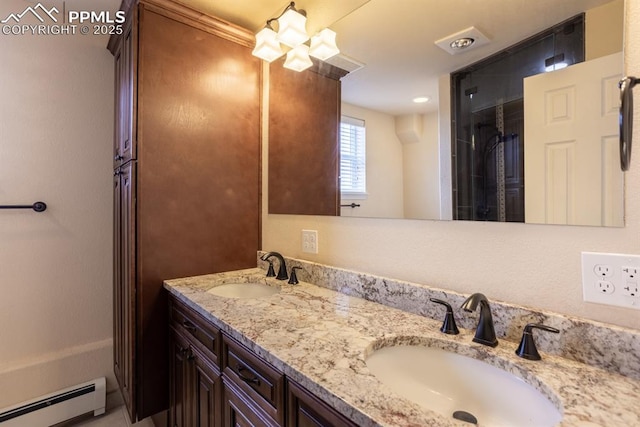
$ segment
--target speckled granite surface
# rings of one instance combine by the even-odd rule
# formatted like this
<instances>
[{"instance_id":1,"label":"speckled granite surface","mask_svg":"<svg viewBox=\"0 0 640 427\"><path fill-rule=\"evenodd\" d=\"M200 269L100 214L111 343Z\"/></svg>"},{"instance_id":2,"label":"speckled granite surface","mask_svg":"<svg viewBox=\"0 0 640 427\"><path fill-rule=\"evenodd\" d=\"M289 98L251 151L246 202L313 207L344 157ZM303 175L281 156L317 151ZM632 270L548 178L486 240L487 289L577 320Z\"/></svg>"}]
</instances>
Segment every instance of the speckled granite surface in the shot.
<instances>
[{"instance_id":1,"label":"speckled granite surface","mask_svg":"<svg viewBox=\"0 0 640 427\"><path fill-rule=\"evenodd\" d=\"M466 426L470 424L441 416L393 393L371 374L364 360L374 349L394 344L421 344L450 350L480 359L520 377L546 395L563 413L562 426L623 426L640 425L640 381L635 379L554 355L543 353L543 361L532 362L519 358L514 354L517 342L502 340L498 347L491 348L472 343L472 331L463 328L458 336L448 336L439 332L441 321L396 309L305 282L295 286L264 277L264 269L250 269L241 271L167 281L165 286L170 292L293 379L326 401L360 426ZM237 299L218 297L206 291L222 283L259 282L282 288L280 292L268 297L252 299ZM442 307L435 306L434 316L441 319ZM454 297L441 291L435 291L438 297ZM299 279L308 279L302 270ZM495 316L496 324L503 318ZM603 353L602 359L611 358ZM616 348L624 347L618 342Z\"/></svg>"},{"instance_id":2,"label":"speckled granite surface","mask_svg":"<svg viewBox=\"0 0 640 427\"><path fill-rule=\"evenodd\" d=\"M560 330L561 334L552 334L538 331L534 332L537 348L542 351L604 369L640 380L640 331L605 324L589 320L552 313L491 300L491 295L487 295L490 301L497 337L518 343L522 335L523 327L528 323L542 323ZM287 267L297 266L301 267L297 274L300 279L316 285L427 317L436 320L442 320L444 312L441 305L429 302L429 298L434 297L448 301L454 309L457 325L471 330L477 323L477 313L466 313L459 308L468 296L448 290L327 266L302 260L286 258ZM266 270L268 264L258 259L258 266Z\"/></svg>"}]
</instances>

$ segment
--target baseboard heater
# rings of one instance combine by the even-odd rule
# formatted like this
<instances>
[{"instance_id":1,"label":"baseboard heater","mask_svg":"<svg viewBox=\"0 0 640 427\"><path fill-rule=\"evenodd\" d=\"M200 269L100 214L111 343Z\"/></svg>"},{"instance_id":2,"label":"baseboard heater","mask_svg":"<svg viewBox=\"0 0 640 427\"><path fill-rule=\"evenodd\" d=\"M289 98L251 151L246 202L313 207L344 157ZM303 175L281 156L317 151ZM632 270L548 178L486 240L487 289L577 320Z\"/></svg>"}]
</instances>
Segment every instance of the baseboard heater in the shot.
<instances>
[{"instance_id":1,"label":"baseboard heater","mask_svg":"<svg viewBox=\"0 0 640 427\"><path fill-rule=\"evenodd\" d=\"M0 409L0 427L48 427L90 412L95 416L105 413L106 397L106 379L102 377L86 383L81 384L7 408Z\"/></svg>"}]
</instances>

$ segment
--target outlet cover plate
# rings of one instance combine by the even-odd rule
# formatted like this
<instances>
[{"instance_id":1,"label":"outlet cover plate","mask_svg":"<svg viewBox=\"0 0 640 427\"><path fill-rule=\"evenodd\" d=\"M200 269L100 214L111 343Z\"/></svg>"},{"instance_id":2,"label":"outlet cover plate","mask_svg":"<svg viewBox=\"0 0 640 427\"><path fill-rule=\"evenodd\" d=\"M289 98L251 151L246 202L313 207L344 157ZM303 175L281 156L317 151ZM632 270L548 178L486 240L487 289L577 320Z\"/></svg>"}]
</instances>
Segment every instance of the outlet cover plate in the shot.
<instances>
[{"instance_id":1,"label":"outlet cover plate","mask_svg":"<svg viewBox=\"0 0 640 427\"><path fill-rule=\"evenodd\" d=\"M629 308L640 310L640 276L632 273L640 271L640 255L633 255L609 253L582 252L582 280L584 301Z\"/></svg>"},{"instance_id":2,"label":"outlet cover plate","mask_svg":"<svg viewBox=\"0 0 640 427\"><path fill-rule=\"evenodd\" d=\"M317 230L308 230L302 229L302 252L306 253L317 254L318 252L318 234Z\"/></svg>"}]
</instances>

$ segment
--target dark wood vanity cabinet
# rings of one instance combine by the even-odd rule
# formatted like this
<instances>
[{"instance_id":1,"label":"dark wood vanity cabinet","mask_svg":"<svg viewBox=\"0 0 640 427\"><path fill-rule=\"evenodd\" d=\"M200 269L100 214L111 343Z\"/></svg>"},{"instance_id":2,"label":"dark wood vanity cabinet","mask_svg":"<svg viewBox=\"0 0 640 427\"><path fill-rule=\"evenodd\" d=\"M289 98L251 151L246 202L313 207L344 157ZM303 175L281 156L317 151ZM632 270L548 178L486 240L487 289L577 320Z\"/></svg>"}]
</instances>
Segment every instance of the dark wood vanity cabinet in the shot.
<instances>
[{"instance_id":1,"label":"dark wood vanity cabinet","mask_svg":"<svg viewBox=\"0 0 640 427\"><path fill-rule=\"evenodd\" d=\"M337 427L357 427L357 425L343 416L298 384L288 379L287 384L287 404L288 408L287 415L287 427L324 427L328 426Z\"/></svg>"},{"instance_id":2,"label":"dark wood vanity cabinet","mask_svg":"<svg viewBox=\"0 0 640 427\"><path fill-rule=\"evenodd\" d=\"M221 331L175 297L171 297L169 302L170 332L170 400L169 427L236 427L353 427L357 426L307 390L291 380L252 351Z\"/></svg>"},{"instance_id":3,"label":"dark wood vanity cabinet","mask_svg":"<svg viewBox=\"0 0 640 427\"><path fill-rule=\"evenodd\" d=\"M221 425L222 419L222 380L220 370L217 363L219 350L220 332L214 327L206 322L197 314L179 303L172 301L170 311L171 322L170 331L170 400L169 427L189 427L193 426L208 427L216 427Z\"/></svg>"},{"instance_id":4,"label":"dark wood vanity cabinet","mask_svg":"<svg viewBox=\"0 0 640 427\"><path fill-rule=\"evenodd\" d=\"M169 408L169 335L166 293L162 287L163 280L254 267L260 243L260 97L261 61L252 56L253 33L193 10L172 0L124 0L121 9L128 11L123 33L110 38L108 48L114 54L115 74L114 193L114 370L132 422L163 411ZM195 358L196 374L204 380L207 366L200 366Z\"/></svg>"},{"instance_id":5,"label":"dark wood vanity cabinet","mask_svg":"<svg viewBox=\"0 0 640 427\"><path fill-rule=\"evenodd\" d=\"M255 425L277 426L283 426L285 421L285 406L284 375L261 359L251 351L230 337L223 335L222 348L222 357L224 378L223 382L225 390L225 427L234 426L238 419L242 424L245 420Z\"/></svg>"}]
</instances>

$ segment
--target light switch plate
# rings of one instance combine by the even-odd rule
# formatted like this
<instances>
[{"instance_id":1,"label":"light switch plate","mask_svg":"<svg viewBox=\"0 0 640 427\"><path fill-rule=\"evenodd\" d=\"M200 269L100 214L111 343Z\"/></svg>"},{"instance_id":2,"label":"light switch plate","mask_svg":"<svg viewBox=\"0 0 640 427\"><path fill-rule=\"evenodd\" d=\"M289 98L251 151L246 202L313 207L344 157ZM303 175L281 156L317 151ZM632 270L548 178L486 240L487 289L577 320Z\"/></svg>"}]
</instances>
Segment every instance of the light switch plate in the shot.
<instances>
[{"instance_id":1,"label":"light switch plate","mask_svg":"<svg viewBox=\"0 0 640 427\"><path fill-rule=\"evenodd\" d=\"M636 309L640 311L640 273L640 255L634 255L607 253L582 252L582 280L584 301Z\"/></svg>"}]
</instances>

